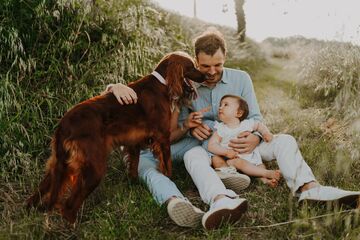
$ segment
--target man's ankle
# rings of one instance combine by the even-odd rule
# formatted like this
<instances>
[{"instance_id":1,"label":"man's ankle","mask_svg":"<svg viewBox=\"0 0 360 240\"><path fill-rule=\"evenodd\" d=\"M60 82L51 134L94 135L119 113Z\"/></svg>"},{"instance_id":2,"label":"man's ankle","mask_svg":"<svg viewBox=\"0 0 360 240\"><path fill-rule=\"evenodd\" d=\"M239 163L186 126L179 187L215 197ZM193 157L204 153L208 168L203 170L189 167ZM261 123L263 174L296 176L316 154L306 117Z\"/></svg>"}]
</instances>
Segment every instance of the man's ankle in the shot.
<instances>
[{"instance_id":1,"label":"man's ankle","mask_svg":"<svg viewBox=\"0 0 360 240\"><path fill-rule=\"evenodd\" d=\"M221 199L225 197L229 197L227 195L223 194L219 194L216 196L215 197L213 202L217 202L216 201Z\"/></svg>"},{"instance_id":2,"label":"man's ankle","mask_svg":"<svg viewBox=\"0 0 360 240\"><path fill-rule=\"evenodd\" d=\"M169 204L170 201L178 198L177 196L171 196L171 197L167 199L164 203L165 203L165 206Z\"/></svg>"},{"instance_id":3,"label":"man's ankle","mask_svg":"<svg viewBox=\"0 0 360 240\"><path fill-rule=\"evenodd\" d=\"M307 183L306 183L299 188L300 192L303 192L311 189L316 187L320 185L317 181L312 181Z\"/></svg>"}]
</instances>

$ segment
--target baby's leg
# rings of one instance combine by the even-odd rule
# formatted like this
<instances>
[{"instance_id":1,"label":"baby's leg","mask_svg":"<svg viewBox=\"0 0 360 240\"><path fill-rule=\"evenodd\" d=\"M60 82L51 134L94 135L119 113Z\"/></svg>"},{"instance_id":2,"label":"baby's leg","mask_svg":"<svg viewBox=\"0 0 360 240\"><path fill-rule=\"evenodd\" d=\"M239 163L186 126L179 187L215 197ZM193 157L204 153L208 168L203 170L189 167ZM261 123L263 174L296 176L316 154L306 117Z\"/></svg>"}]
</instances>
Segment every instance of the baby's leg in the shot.
<instances>
[{"instance_id":1,"label":"baby's leg","mask_svg":"<svg viewBox=\"0 0 360 240\"><path fill-rule=\"evenodd\" d=\"M267 170L263 164L261 165L256 166L243 159L238 158L234 159L227 160L227 164L234 166L237 169L250 176L261 177L279 180L281 176L280 171L278 170Z\"/></svg>"},{"instance_id":2,"label":"baby's leg","mask_svg":"<svg viewBox=\"0 0 360 240\"><path fill-rule=\"evenodd\" d=\"M229 166L224 159L220 156L214 155L212 158L212 164L213 168L215 168L228 167Z\"/></svg>"}]
</instances>

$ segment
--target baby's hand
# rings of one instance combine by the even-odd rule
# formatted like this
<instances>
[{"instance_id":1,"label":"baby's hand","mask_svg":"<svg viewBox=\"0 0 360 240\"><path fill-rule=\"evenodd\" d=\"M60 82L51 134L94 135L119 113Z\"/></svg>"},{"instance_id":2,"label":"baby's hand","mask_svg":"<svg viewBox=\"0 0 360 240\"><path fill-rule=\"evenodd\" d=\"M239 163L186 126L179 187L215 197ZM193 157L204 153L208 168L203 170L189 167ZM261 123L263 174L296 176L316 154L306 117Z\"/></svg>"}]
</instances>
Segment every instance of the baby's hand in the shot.
<instances>
[{"instance_id":1,"label":"baby's hand","mask_svg":"<svg viewBox=\"0 0 360 240\"><path fill-rule=\"evenodd\" d=\"M274 136L270 133L266 133L268 134L263 134L263 138L265 142L269 142L272 141L273 137Z\"/></svg>"},{"instance_id":2,"label":"baby's hand","mask_svg":"<svg viewBox=\"0 0 360 240\"><path fill-rule=\"evenodd\" d=\"M226 157L230 159L234 159L233 158L237 157L238 153L235 151L231 149L228 149L225 155L225 157Z\"/></svg>"}]
</instances>

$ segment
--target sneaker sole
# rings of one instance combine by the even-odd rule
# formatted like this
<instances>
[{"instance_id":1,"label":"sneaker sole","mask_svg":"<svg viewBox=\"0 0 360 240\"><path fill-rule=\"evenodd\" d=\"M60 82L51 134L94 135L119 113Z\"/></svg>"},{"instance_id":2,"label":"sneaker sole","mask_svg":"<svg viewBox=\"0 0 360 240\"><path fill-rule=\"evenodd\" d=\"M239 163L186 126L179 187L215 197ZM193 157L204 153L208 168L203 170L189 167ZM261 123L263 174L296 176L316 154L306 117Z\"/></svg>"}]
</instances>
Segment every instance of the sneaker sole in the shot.
<instances>
[{"instance_id":1,"label":"sneaker sole","mask_svg":"<svg viewBox=\"0 0 360 240\"><path fill-rule=\"evenodd\" d=\"M238 177L229 177L227 178L221 179L227 189L230 189L234 191L235 193L240 194L242 190L246 189L250 184L250 178L247 179Z\"/></svg>"},{"instance_id":2,"label":"sneaker sole","mask_svg":"<svg viewBox=\"0 0 360 240\"><path fill-rule=\"evenodd\" d=\"M350 195L334 200L322 200L308 199L304 199L300 201L299 202L300 205L302 205L306 203L310 203L310 204L314 203L314 204L318 203L322 204L320 203L336 202L340 205L344 205L354 209L360 209L360 196L358 195Z\"/></svg>"},{"instance_id":3,"label":"sneaker sole","mask_svg":"<svg viewBox=\"0 0 360 240\"><path fill-rule=\"evenodd\" d=\"M187 203L183 202L176 202L172 208L177 210L169 211L168 210L169 217L178 225L184 227L195 227L199 225L204 214L204 212L196 212L193 207L193 206Z\"/></svg>"},{"instance_id":4,"label":"sneaker sole","mask_svg":"<svg viewBox=\"0 0 360 240\"><path fill-rule=\"evenodd\" d=\"M239 205L233 209L224 209L213 212L208 212L204 214L203 220L205 217L207 221L203 222L203 226L208 230L216 229L220 227L222 225L226 223L228 223L232 224L238 221L241 217L247 210L248 208L248 204L247 200L245 200ZM210 216L206 218L206 216L206 215L210 215Z\"/></svg>"}]
</instances>

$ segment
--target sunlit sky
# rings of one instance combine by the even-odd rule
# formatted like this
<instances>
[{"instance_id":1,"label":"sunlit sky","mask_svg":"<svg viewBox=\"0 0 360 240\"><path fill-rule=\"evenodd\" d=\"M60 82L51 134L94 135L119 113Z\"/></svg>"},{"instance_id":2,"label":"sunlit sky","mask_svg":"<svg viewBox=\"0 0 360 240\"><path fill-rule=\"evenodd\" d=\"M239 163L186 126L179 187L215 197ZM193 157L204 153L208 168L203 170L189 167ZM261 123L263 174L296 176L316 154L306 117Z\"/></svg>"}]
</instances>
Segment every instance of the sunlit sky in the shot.
<instances>
[{"instance_id":1,"label":"sunlit sky","mask_svg":"<svg viewBox=\"0 0 360 240\"><path fill-rule=\"evenodd\" d=\"M349 41L360 45L360 0L246 0L244 6L247 25L247 35L251 38L259 42L270 36L275 37L284 37L297 35L301 35L308 38L314 38L326 40ZM197 8L197 17L202 20L236 28L237 25L233 0L196 0ZM151 0L158 3L162 7L169 10L175 11L181 14L192 17L193 13L194 0ZM223 12L225 4L229 11Z\"/></svg>"}]
</instances>

